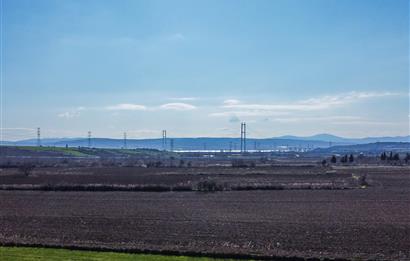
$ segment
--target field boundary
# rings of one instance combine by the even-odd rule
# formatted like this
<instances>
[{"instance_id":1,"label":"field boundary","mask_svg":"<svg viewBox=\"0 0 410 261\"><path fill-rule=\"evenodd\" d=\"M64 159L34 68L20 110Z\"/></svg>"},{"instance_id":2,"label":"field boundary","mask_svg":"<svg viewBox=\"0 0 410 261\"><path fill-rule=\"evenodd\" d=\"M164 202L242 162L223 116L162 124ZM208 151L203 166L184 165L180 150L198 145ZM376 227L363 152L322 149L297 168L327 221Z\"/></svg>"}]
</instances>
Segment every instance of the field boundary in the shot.
<instances>
[{"instance_id":1,"label":"field boundary","mask_svg":"<svg viewBox=\"0 0 410 261\"><path fill-rule=\"evenodd\" d=\"M76 192L80 191L99 192L111 192L113 191L134 192L210 192L241 191L266 190L346 190L357 189L360 187L327 185L298 184L298 186L261 184L254 185L254 184L246 185L234 185L227 187L222 187L200 188L185 186L174 186L152 185L119 185L97 184L75 185L77 184L69 185L53 185L19 184L10 184L8 185L4 184L0 186L0 190L11 191L62 191L67 192L71 191Z\"/></svg>"},{"instance_id":2,"label":"field boundary","mask_svg":"<svg viewBox=\"0 0 410 261\"><path fill-rule=\"evenodd\" d=\"M163 255L164 256L176 256L199 257L216 258L225 259L248 260L260 260L283 261L350 261L349 259L333 258L314 258L316 257L305 258L294 256L263 256L248 254L222 253L203 253L191 251L158 250L140 249L126 249L103 247L90 247L70 245L54 245L36 244L24 243L4 242L0 242L0 246L5 247L20 247L41 248L56 249L75 250L84 251L107 252L119 253L138 254ZM368 259L367 261L373 261Z\"/></svg>"}]
</instances>

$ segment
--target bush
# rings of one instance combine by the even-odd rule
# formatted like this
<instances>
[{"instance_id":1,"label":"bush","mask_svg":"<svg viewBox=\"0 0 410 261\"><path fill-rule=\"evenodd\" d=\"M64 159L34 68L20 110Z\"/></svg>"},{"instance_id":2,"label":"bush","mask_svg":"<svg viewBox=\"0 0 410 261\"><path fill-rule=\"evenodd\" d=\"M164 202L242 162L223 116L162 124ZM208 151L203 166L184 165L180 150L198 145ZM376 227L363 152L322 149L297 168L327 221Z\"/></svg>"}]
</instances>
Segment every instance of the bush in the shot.
<instances>
[{"instance_id":1,"label":"bush","mask_svg":"<svg viewBox=\"0 0 410 261\"><path fill-rule=\"evenodd\" d=\"M233 160L231 163L233 168L247 168L248 166L244 160L240 159L238 160Z\"/></svg>"},{"instance_id":2,"label":"bush","mask_svg":"<svg viewBox=\"0 0 410 261\"><path fill-rule=\"evenodd\" d=\"M204 180L197 183L197 191L206 192L210 192L221 191L225 190L225 186L220 184L217 184L217 182L213 180Z\"/></svg>"},{"instance_id":3,"label":"bush","mask_svg":"<svg viewBox=\"0 0 410 261\"><path fill-rule=\"evenodd\" d=\"M327 163L326 159L323 159L321 163L321 164L324 168L327 164Z\"/></svg>"},{"instance_id":4,"label":"bush","mask_svg":"<svg viewBox=\"0 0 410 261\"><path fill-rule=\"evenodd\" d=\"M177 185L173 187L172 186L172 191L193 191L193 189L191 185L187 184L179 184Z\"/></svg>"},{"instance_id":5,"label":"bush","mask_svg":"<svg viewBox=\"0 0 410 261\"><path fill-rule=\"evenodd\" d=\"M23 173L25 176L29 176L32 172L35 167L33 164L25 163L27 164L24 164L20 166L19 167L19 171Z\"/></svg>"},{"instance_id":6,"label":"bush","mask_svg":"<svg viewBox=\"0 0 410 261\"><path fill-rule=\"evenodd\" d=\"M367 178L367 176L366 175L362 175L358 177L358 184L361 186L367 186L369 185L366 180Z\"/></svg>"},{"instance_id":7,"label":"bush","mask_svg":"<svg viewBox=\"0 0 410 261\"><path fill-rule=\"evenodd\" d=\"M184 167L185 163L184 160L181 159L179 162L178 168L179 167L180 168Z\"/></svg>"},{"instance_id":8,"label":"bush","mask_svg":"<svg viewBox=\"0 0 410 261\"><path fill-rule=\"evenodd\" d=\"M410 162L410 153L406 153L405 162L408 163Z\"/></svg>"},{"instance_id":9,"label":"bush","mask_svg":"<svg viewBox=\"0 0 410 261\"><path fill-rule=\"evenodd\" d=\"M162 166L164 164L160 161L153 162L151 161L149 162L148 162L146 166L149 168L158 168Z\"/></svg>"},{"instance_id":10,"label":"bush","mask_svg":"<svg viewBox=\"0 0 410 261\"><path fill-rule=\"evenodd\" d=\"M262 157L261 156L260 161L262 164L266 164L268 162L268 158L266 157Z\"/></svg>"}]
</instances>

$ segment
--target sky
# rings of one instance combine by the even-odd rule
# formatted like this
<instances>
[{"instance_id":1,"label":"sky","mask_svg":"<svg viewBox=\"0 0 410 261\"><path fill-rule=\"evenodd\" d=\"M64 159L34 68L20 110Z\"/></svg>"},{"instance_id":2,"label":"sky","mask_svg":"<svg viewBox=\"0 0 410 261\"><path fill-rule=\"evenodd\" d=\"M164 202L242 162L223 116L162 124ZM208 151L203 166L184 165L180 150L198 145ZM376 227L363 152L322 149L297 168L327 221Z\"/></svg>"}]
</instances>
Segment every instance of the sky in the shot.
<instances>
[{"instance_id":1,"label":"sky","mask_svg":"<svg viewBox=\"0 0 410 261\"><path fill-rule=\"evenodd\" d=\"M307 136L322 133L329 133L346 137L391 136L409 135L409 1L367 0L205 0L165 0L161 1L123 0L1 0L1 139L8 140L35 138L37 127L41 127L42 137L86 137L89 130L94 137L122 138L124 131L131 138L160 138L162 129L166 129L169 137L236 137L240 135L240 122L247 122L248 137L260 138L287 135Z\"/></svg>"}]
</instances>

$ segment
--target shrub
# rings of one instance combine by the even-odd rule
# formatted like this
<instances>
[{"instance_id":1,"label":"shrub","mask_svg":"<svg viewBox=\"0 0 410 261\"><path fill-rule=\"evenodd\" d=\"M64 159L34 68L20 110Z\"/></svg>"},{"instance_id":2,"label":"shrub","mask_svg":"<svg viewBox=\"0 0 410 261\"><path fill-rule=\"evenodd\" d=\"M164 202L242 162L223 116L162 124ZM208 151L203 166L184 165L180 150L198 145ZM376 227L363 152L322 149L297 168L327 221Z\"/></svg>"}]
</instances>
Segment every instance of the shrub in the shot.
<instances>
[{"instance_id":1,"label":"shrub","mask_svg":"<svg viewBox=\"0 0 410 261\"><path fill-rule=\"evenodd\" d=\"M159 168L160 167L162 166L162 162L161 161L157 161L156 163L155 161L155 167Z\"/></svg>"},{"instance_id":2,"label":"shrub","mask_svg":"<svg viewBox=\"0 0 410 261\"><path fill-rule=\"evenodd\" d=\"M224 190L224 186L219 184L217 184L217 182L213 180L204 180L199 182L198 182L197 186L197 190L203 192L209 192L222 191Z\"/></svg>"},{"instance_id":3,"label":"shrub","mask_svg":"<svg viewBox=\"0 0 410 261\"><path fill-rule=\"evenodd\" d=\"M346 155L344 155L340 160L341 163L347 163L348 161L348 156Z\"/></svg>"},{"instance_id":4,"label":"shrub","mask_svg":"<svg viewBox=\"0 0 410 261\"><path fill-rule=\"evenodd\" d=\"M25 176L29 176L32 172L35 167L33 164L26 163L20 166L19 167L19 171L23 173Z\"/></svg>"},{"instance_id":5,"label":"shrub","mask_svg":"<svg viewBox=\"0 0 410 261\"><path fill-rule=\"evenodd\" d=\"M184 160L181 159L179 162L178 168L179 167L180 168L184 167L185 163Z\"/></svg>"},{"instance_id":6,"label":"shrub","mask_svg":"<svg viewBox=\"0 0 410 261\"><path fill-rule=\"evenodd\" d=\"M369 185L366 180L367 178L367 176L366 175L362 175L358 177L358 184L361 186L367 186Z\"/></svg>"},{"instance_id":7,"label":"shrub","mask_svg":"<svg viewBox=\"0 0 410 261\"><path fill-rule=\"evenodd\" d=\"M262 164L264 164L268 162L268 158L266 157L262 157L259 159Z\"/></svg>"},{"instance_id":8,"label":"shrub","mask_svg":"<svg viewBox=\"0 0 410 261\"><path fill-rule=\"evenodd\" d=\"M410 153L406 153L405 162L408 163L410 162Z\"/></svg>"},{"instance_id":9,"label":"shrub","mask_svg":"<svg viewBox=\"0 0 410 261\"><path fill-rule=\"evenodd\" d=\"M324 168L327 164L327 163L326 159L323 159L321 163L321 164Z\"/></svg>"},{"instance_id":10,"label":"shrub","mask_svg":"<svg viewBox=\"0 0 410 261\"><path fill-rule=\"evenodd\" d=\"M179 184L175 186L172 189L172 191L193 191L193 189L191 185L187 184Z\"/></svg>"},{"instance_id":11,"label":"shrub","mask_svg":"<svg viewBox=\"0 0 410 261\"><path fill-rule=\"evenodd\" d=\"M233 168L244 168L248 167L248 166L244 160L240 159L238 160L233 160L231 163Z\"/></svg>"}]
</instances>

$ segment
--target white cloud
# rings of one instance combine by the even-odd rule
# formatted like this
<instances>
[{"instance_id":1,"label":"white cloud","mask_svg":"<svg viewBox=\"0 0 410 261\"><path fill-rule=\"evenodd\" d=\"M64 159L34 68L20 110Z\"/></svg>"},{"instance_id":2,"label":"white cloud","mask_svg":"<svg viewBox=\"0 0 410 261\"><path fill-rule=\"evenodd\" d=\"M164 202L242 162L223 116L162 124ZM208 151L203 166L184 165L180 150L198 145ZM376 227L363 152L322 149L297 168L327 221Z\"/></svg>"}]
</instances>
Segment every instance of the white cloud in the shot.
<instances>
[{"instance_id":1,"label":"white cloud","mask_svg":"<svg viewBox=\"0 0 410 261\"><path fill-rule=\"evenodd\" d=\"M269 121L280 122L286 123L297 122L325 122L333 124L341 124L345 122L350 122L354 121L358 122L364 120L360 117L354 116L321 116L313 117L315 116L311 117L286 117L269 119Z\"/></svg>"},{"instance_id":2,"label":"white cloud","mask_svg":"<svg viewBox=\"0 0 410 261\"><path fill-rule=\"evenodd\" d=\"M80 114L77 112L64 112L57 115L57 116L61 118L65 118L67 119L75 117L76 117Z\"/></svg>"},{"instance_id":3,"label":"white cloud","mask_svg":"<svg viewBox=\"0 0 410 261\"><path fill-rule=\"evenodd\" d=\"M87 110L85 109L87 108L80 106L73 110L60 113L57 115L59 118L63 118L68 119L72 118L77 117L80 115L81 111Z\"/></svg>"},{"instance_id":4,"label":"white cloud","mask_svg":"<svg viewBox=\"0 0 410 261\"><path fill-rule=\"evenodd\" d=\"M124 103L110 106L104 107L105 110L114 111L150 111L167 110L171 110L182 111L193 110L197 108L193 105L186 103L181 103L177 102L175 103L168 103L158 106L148 107L144 105Z\"/></svg>"},{"instance_id":5,"label":"white cloud","mask_svg":"<svg viewBox=\"0 0 410 261\"><path fill-rule=\"evenodd\" d=\"M362 100L372 98L400 95L396 93L386 92L351 92L330 96L330 95L317 98L312 98L292 103L270 104L252 104L242 103L237 100L225 100L223 103L222 108L229 109L241 110L234 113L251 116L266 115L268 115L272 112L285 111L311 111L328 109L332 107L345 105ZM219 115L218 113L214 113L213 116ZM221 112L224 114L230 112Z\"/></svg>"},{"instance_id":6,"label":"white cloud","mask_svg":"<svg viewBox=\"0 0 410 261\"><path fill-rule=\"evenodd\" d=\"M240 101L235 99L228 99L223 101L224 106L234 106L240 104Z\"/></svg>"},{"instance_id":7,"label":"white cloud","mask_svg":"<svg viewBox=\"0 0 410 261\"><path fill-rule=\"evenodd\" d=\"M160 106L160 109L165 110L173 110L182 111L193 110L197 108L193 105L185 103L168 103Z\"/></svg>"},{"instance_id":8,"label":"white cloud","mask_svg":"<svg viewBox=\"0 0 410 261\"><path fill-rule=\"evenodd\" d=\"M330 95L317 98L313 98L305 100L300 102L300 105L309 106L313 109L320 109L327 108L332 106L349 104L350 103L357 102L365 99L382 97L399 95L398 93L384 92L357 92L353 91L348 93L341 94L330 96Z\"/></svg>"},{"instance_id":9,"label":"white cloud","mask_svg":"<svg viewBox=\"0 0 410 261\"><path fill-rule=\"evenodd\" d=\"M248 117L257 116L273 116L286 115L290 114L288 112L280 111L260 110L236 110L234 111L227 111L211 113L208 115L211 117L245 117L250 116Z\"/></svg>"},{"instance_id":10,"label":"white cloud","mask_svg":"<svg viewBox=\"0 0 410 261\"><path fill-rule=\"evenodd\" d=\"M137 104L133 104L123 103L124 104L119 104L111 106L108 106L104 108L107 110L118 110L135 111L142 111L147 110L146 106Z\"/></svg>"},{"instance_id":11,"label":"white cloud","mask_svg":"<svg viewBox=\"0 0 410 261\"><path fill-rule=\"evenodd\" d=\"M403 122L395 122L377 121L366 120L360 119L362 120L341 121L331 122L332 124L341 125L355 125L353 126L361 125L365 125L384 126L404 126Z\"/></svg>"}]
</instances>

